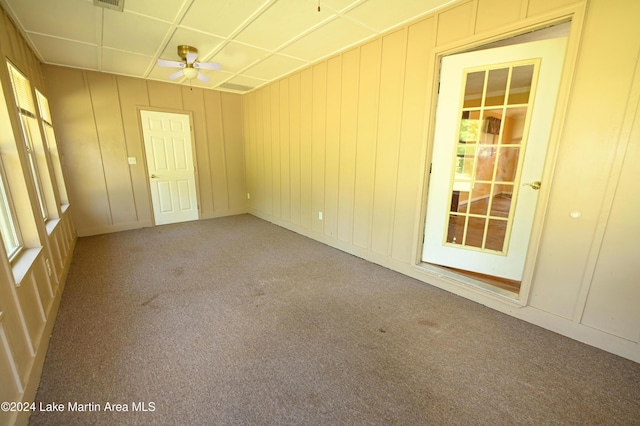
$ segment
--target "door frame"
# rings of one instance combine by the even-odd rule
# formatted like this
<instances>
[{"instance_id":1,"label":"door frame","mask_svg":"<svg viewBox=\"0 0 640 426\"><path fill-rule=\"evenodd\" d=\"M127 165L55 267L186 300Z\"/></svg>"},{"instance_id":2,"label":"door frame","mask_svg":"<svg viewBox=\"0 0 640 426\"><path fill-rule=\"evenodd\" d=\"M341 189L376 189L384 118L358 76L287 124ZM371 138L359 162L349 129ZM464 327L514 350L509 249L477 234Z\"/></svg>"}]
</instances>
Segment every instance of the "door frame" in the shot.
<instances>
[{"instance_id":1,"label":"door frame","mask_svg":"<svg viewBox=\"0 0 640 426\"><path fill-rule=\"evenodd\" d=\"M420 179L420 197L414 224L414 239L412 247L412 267L419 275L424 276L426 281L435 286L477 301L496 300L515 307L527 306L529 296L551 191L562 131L565 120L571 89L572 78L576 63L587 4L581 3L564 9L553 14L527 20L528 25L515 25L497 32L488 32L475 37L432 49L428 68L433 72L427 88L429 94L425 122ZM422 255L430 177L430 167L432 160L435 135L435 127L441 59L446 56L462 53L530 32L570 21L571 23L557 98L541 180L545 183L539 191L539 198L534 214L534 221L526 257L519 295L497 289L481 281L440 266L423 262Z\"/></svg>"},{"instance_id":2,"label":"door frame","mask_svg":"<svg viewBox=\"0 0 640 426\"><path fill-rule=\"evenodd\" d=\"M194 170L194 174L199 218L201 218L201 210L200 201L201 197L199 180L198 176L197 155L194 127L193 113L190 111L166 108L142 106L138 105L136 108L138 131L139 131L140 143L144 164L145 181L147 193L147 198L152 226L157 226L155 216L152 199L146 149L144 141L144 134L142 124L141 111L146 111L168 113L186 115L189 117L192 158Z\"/></svg>"}]
</instances>

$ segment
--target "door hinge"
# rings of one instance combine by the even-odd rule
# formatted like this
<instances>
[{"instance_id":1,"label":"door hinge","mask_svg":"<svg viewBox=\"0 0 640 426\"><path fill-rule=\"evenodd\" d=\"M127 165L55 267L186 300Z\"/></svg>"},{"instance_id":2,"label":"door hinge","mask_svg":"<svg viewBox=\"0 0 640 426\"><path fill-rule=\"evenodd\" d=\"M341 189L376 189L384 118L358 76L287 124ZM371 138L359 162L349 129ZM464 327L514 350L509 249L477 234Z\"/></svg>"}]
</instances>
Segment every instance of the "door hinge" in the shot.
<instances>
[{"instance_id":1,"label":"door hinge","mask_svg":"<svg viewBox=\"0 0 640 426\"><path fill-rule=\"evenodd\" d=\"M430 175L432 172L432 163L430 163L429 172Z\"/></svg>"}]
</instances>

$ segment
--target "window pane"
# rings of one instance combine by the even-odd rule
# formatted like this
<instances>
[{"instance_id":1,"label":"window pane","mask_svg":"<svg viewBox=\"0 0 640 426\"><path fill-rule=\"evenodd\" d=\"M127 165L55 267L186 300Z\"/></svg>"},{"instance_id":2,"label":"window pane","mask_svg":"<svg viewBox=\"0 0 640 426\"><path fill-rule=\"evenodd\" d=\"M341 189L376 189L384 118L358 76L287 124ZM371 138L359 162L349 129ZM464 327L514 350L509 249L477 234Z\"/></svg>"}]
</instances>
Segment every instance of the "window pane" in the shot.
<instances>
[{"instance_id":1,"label":"window pane","mask_svg":"<svg viewBox=\"0 0 640 426\"><path fill-rule=\"evenodd\" d=\"M21 246L18 230L16 226L12 212L9 198L0 174L0 229L6 253L10 259L18 252Z\"/></svg>"}]
</instances>

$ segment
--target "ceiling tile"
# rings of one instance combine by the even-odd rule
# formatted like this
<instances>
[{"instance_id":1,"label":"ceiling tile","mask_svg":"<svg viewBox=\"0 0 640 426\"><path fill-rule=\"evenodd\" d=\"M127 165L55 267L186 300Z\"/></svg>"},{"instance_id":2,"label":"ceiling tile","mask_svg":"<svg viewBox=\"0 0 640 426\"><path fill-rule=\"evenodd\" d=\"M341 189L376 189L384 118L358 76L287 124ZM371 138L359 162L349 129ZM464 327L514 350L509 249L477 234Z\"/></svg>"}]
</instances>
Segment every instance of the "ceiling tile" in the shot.
<instances>
[{"instance_id":1,"label":"ceiling tile","mask_svg":"<svg viewBox=\"0 0 640 426\"><path fill-rule=\"evenodd\" d=\"M176 60L180 60L177 51L177 47L180 45L188 45L194 47L198 50L200 56L199 60L204 60L213 51L219 47L224 41L222 38L216 37L203 33L182 28L177 28L163 52L160 56L164 59Z\"/></svg>"},{"instance_id":2,"label":"ceiling tile","mask_svg":"<svg viewBox=\"0 0 640 426\"><path fill-rule=\"evenodd\" d=\"M119 51L106 48L102 50L102 71L112 73L138 77L144 77L145 71L151 64L155 62L154 58L150 56L146 56Z\"/></svg>"},{"instance_id":3,"label":"ceiling tile","mask_svg":"<svg viewBox=\"0 0 640 426\"><path fill-rule=\"evenodd\" d=\"M175 22L182 8L185 1L183 0L164 0L160 1L156 0L129 0L124 2L124 11L130 11L171 22Z\"/></svg>"},{"instance_id":4,"label":"ceiling tile","mask_svg":"<svg viewBox=\"0 0 640 426\"><path fill-rule=\"evenodd\" d=\"M152 56L156 54L158 47L165 38L170 28L169 24L139 15L131 13L105 10L104 15L103 46L129 52Z\"/></svg>"},{"instance_id":5,"label":"ceiling tile","mask_svg":"<svg viewBox=\"0 0 640 426\"><path fill-rule=\"evenodd\" d=\"M193 3L184 17L180 25L203 31L212 34L219 35L226 37L232 33L256 11L263 7L264 4L268 4L269 0L221 0L213 2L212 1L200 0Z\"/></svg>"},{"instance_id":6,"label":"ceiling tile","mask_svg":"<svg viewBox=\"0 0 640 426\"><path fill-rule=\"evenodd\" d=\"M32 32L91 43L97 43L97 25L102 9L94 7L92 3L73 1L58 2L37 0L22 0L18 1L12 1L9 7L13 11L19 22L27 32Z\"/></svg>"},{"instance_id":7,"label":"ceiling tile","mask_svg":"<svg viewBox=\"0 0 640 426\"><path fill-rule=\"evenodd\" d=\"M426 13L447 3L451 3L458 0L394 0L392 5L388 0L368 0L349 12L345 15L381 32L387 30L415 17Z\"/></svg>"},{"instance_id":8,"label":"ceiling tile","mask_svg":"<svg viewBox=\"0 0 640 426\"><path fill-rule=\"evenodd\" d=\"M367 0L321 0L319 1L321 8L327 6L336 11L341 12L359 3L366 1Z\"/></svg>"},{"instance_id":9,"label":"ceiling tile","mask_svg":"<svg viewBox=\"0 0 640 426\"><path fill-rule=\"evenodd\" d=\"M224 71L237 72L258 61L270 54L266 51L242 44L238 43L230 42L219 52L215 54L211 61L220 63Z\"/></svg>"},{"instance_id":10,"label":"ceiling tile","mask_svg":"<svg viewBox=\"0 0 640 426\"><path fill-rule=\"evenodd\" d=\"M34 34L30 34L30 38L36 48L46 63L61 65L86 69L97 69L98 65L99 49L96 45L81 43Z\"/></svg>"},{"instance_id":11,"label":"ceiling tile","mask_svg":"<svg viewBox=\"0 0 640 426\"><path fill-rule=\"evenodd\" d=\"M317 1L309 0L278 0L236 37L237 40L263 48L273 50L287 42L309 28L320 24L335 15L326 9L317 12Z\"/></svg>"},{"instance_id":12,"label":"ceiling tile","mask_svg":"<svg viewBox=\"0 0 640 426\"><path fill-rule=\"evenodd\" d=\"M283 49L279 52L289 55L311 61L328 56L349 46L369 37L376 35L376 33L366 29L344 18L339 18L319 28Z\"/></svg>"},{"instance_id":13,"label":"ceiling tile","mask_svg":"<svg viewBox=\"0 0 640 426\"><path fill-rule=\"evenodd\" d=\"M289 73L308 64L307 62L300 60L280 55L273 55L265 60L250 68L243 73L248 76L260 78L266 80L272 80Z\"/></svg>"}]
</instances>

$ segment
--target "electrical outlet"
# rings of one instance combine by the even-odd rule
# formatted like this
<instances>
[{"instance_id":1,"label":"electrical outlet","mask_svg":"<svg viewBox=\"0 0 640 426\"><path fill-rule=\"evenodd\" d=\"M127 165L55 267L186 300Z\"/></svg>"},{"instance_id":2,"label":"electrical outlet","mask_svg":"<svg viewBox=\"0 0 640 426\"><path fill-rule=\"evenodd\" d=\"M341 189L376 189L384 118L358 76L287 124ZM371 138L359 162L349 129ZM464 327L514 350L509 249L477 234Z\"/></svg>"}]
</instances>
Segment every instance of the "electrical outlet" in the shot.
<instances>
[{"instance_id":1,"label":"electrical outlet","mask_svg":"<svg viewBox=\"0 0 640 426\"><path fill-rule=\"evenodd\" d=\"M250 193L247 193L247 199L250 199L251 198Z\"/></svg>"},{"instance_id":2,"label":"electrical outlet","mask_svg":"<svg viewBox=\"0 0 640 426\"><path fill-rule=\"evenodd\" d=\"M319 211L321 212L318 212L318 218L321 222L323 219L323 212Z\"/></svg>"},{"instance_id":3,"label":"electrical outlet","mask_svg":"<svg viewBox=\"0 0 640 426\"><path fill-rule=\"evenodd\" d=\"M47 268L48 274L50 277L52 274L52 268L51 268L49 259L45 259L45 263Z\"/></svg>"},{"instance_id":4,"label":"electrical outlet","mask_svg":"<svg viewBox=\"0 0 640 426\"><path fill-rule=\"evenodd\" d=\"M128 164L133 165L137 164L137 158L135 157L128 157Z\"/></svg>"}]
</instances>

